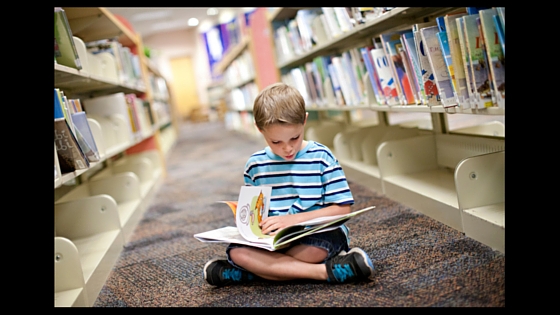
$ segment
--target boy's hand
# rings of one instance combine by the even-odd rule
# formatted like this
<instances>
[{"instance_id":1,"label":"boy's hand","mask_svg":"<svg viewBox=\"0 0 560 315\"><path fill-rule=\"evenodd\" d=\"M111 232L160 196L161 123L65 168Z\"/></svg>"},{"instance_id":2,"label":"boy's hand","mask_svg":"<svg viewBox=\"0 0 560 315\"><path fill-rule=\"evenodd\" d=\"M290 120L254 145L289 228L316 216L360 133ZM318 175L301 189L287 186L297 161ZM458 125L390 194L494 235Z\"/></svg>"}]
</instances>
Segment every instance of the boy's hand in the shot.
<instances>
[{"instance_id":1,"label":"boy's hand","mask_svg":"<svg viewBox=\"0 0 560 315\"><path fill-rule=\"evenodd\" d=\"M269 217L263 220L260 224L261 229L263 234L274 235L281 229L298 223L296 215L283 215L281 216L275 216Z\"/></svg>"}]
</instances>

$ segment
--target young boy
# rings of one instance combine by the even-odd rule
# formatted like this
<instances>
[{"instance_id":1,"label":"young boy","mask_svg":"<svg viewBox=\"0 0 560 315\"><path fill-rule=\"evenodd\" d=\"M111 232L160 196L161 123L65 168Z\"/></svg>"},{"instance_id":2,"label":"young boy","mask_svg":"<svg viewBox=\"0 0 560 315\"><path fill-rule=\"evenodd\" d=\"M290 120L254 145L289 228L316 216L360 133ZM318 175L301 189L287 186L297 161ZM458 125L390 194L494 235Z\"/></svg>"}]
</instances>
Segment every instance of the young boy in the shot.
<instances>
[{"instance_id":1,"label":"young boy","mask_svg":"<svg viewBox=\"0 0 560 315\"><path fill-rule=\"evenodd\" d=\"M244 174L244 185L272 187L269 215L260 225L263 233L273 235L282 228L304 221L319 217L350 213L354 200L343 171L337 160L326 146L316 142L303 140L307 114L303 98L297 89L282 83L275 83L262 90L254 101L253 113L256 125L269 146L253 154L246 163ZM258 277L269 280L278 281L300 279L322 280L332 283L345 283L373 277L374 266L367 254L360 248L349 249L349 230L344 224L337 229L307 236L295 241L287 248L273 252L262 249L236 244L229 244L226 250L227 260L212 259L204 267L204 279L211 285L219 286L249 282Z\"/></svg>"}]
</instances>

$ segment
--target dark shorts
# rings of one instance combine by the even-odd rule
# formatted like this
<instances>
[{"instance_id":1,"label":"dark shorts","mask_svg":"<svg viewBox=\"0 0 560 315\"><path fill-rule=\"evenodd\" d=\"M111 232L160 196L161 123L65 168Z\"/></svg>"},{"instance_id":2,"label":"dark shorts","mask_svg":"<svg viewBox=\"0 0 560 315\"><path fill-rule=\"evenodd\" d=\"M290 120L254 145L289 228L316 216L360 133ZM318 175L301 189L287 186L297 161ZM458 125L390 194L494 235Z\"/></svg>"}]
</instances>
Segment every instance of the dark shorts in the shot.
<instances>
[{"instance_id":1,"label":"dark shorts","mask_svg":"<svg viewBox=\"0 0 560 315\"><path fill-rule=\"evenodd\" d=\"M348 240L342 230L339 228L334 230L318 233L303 237L291 243L291 245L276 251L276 252L283 253L293 246L300 244L322 248L328 251L327 257L322 263L326 262L329 259L339 254L342 250L347 251L349 250L348 244ZM226 253L228 262L238 268L245 270L233 262L230 257L230 251L232 248L245 247L249 247L242 244L236 244L232 243L227 246Z\"/></svg>"}]
</instances>

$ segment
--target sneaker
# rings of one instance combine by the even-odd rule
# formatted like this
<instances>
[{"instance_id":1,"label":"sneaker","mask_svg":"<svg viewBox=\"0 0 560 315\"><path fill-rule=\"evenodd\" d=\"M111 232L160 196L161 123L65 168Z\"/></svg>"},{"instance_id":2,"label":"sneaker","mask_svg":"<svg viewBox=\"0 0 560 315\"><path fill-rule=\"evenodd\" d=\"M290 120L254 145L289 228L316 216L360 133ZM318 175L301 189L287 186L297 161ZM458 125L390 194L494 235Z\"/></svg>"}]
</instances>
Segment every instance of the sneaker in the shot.
<instances>
[{"instance_id":1,"label":"sneaker","mask_svg":"<svg viewBox=\"0 0 560 315\"><path fill-rule=\"evenodd\" d=\"M204 278L209 284L217 286L223 286L231 284L240 284L249 282L255 278L253 274L235 267L230 264L227 260L213 259L206 263L203 269L203 274Z\"/></svg>"},{"instance_id":2,"label":"sneaker","mask_svg":"<svg viewBox=\"0 0 560 315\"><path fill-rule=\"evenodd\" d=\"M374 265L366 252L359 248L353 248L347 253L342 253L326 262L328 277L327 281L335 283L346 283L368 278L373 275L374 269Z\"/></svg>"}]
</instances>

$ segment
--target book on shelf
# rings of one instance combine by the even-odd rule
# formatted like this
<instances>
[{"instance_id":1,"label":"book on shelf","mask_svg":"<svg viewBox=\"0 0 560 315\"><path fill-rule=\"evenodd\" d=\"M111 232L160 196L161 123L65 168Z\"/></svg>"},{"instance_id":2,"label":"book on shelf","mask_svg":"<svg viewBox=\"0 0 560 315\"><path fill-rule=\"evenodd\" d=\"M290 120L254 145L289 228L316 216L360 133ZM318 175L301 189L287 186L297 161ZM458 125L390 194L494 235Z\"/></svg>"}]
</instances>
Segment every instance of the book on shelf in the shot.
<instances>
[{"instance_id":1,"label":"book on shelf","mask_svg":"<svg viewBox=\"0 0 560 315\"><path fill-rule=\"evenodd\" d=\"M413 67L412 62L408 53L406 46L404 44L401 36L400 43L401 47L398 47L398 52L401 58L403 66L407 75L407 79L410 80L409 84L412 95L411 96L413 101L415 105L420 105L422 101L419 97L418 88L415 71Z\"/></svg>"},{"instance_id":2,"label":"book on shelf","mask_svg":"<svg viewBox=\"0 0 560 315\"><path fill-rule=\"evenodd\" d=\"M333 88L333 92L336 100L336 105L341 106L347 105L347 99L346 101L344 94L343 96L342 90L335 67L332 62L331 60L327 65L330 80L331 80Z\"/></svg>"},{"instance_id":3,"label":"book on shelf","mask_svg":"<svg viewBox=\"0 0 560 315\"><path fill-rule=\"evenodd\" d=\"M55 48L55 61L59 64L80 70L82 69L81 63L70 26L65 11L60 7L54 7L54 26Z\"/></svg>"},{"instance_id":4,"label":"book on shelf","mask_svg":"<svg viewBox=\"0 0 560 315\"><path fill-rule=\"evenodd\" d=\"M378 75L382 93L385 97L385 104L391 106L400 104L396 86L396 81L393 76L393 73L390 68L388 59L383 48L374 48L369 51L372 57L374 67Z\"/></svg>"},{"instance_id":5,"label":"book on shelf","mask_svg":"<svg viewBox=\"0 0 560 315\"><path fill-rule=\"evenodd\" d=\"M331 77L335 76L341 89L346 105L350 106L357 105L358 101L354 92L353 92L351 79L346 70L348 66L343 63L343 58L341 55L331 56L331 60L333 67L333 73L331 73Z\"/></svg>"},{"instance_id":6,"label":"book on shelf","mask_svg":"<svg viewBox=\"0 0 560 315\"><path fill-rule=\"evenodd\" d=\"M458 104L464 109L469 108L470 104L468 100L469 96L468 91L467 79L465 71L464 60L461 51L458 28L456 20L466 15L466 13L460 13L456 14L448 14L444 17L446 28L453 72L454 82L454 95Z\"/></svg>"},{"instance_id":7,"label":"book on shelf","mask_svg":"<svg viewBox=\"0 0 560 315\"><path fill-rule=\"evenodd\" d=\"M493 17L493 21L495 26L498 37L499 42L501 46L502 52L505 59L505 31L501 21L498 15L494 15Z\"/></svg>"},{"instance_id":8,"label":"book on shelf","mask_svg":"<svg viewBox=\"0 0 560 315\"><path fill-rule=\"evenodd\" d=\"M313 73L312 64L312 62L307 62L302 66L302 70L304 71L306 78L307 85L309 94L310 94L310 98L312 102L315 106L319 106L321 103L320 95L316 85L315 76Z\"/></svg>"},{"instance_id":9,"label":"book on shelf","mask_svg":"<svg viewBox=\"0 0 560 315\"><path fill-rule=\"evenodd\" d=\"M64 115L60 98L59 93L55 88L54 95L54 141L61 171L61 173L66 173L89 168L89 161L80 148L79 144Z\"/></svg>"},{"instance_id":10,"label":"book on shelf","mask_svg":"<svg viewBox=\"0 0 560 315\"><path fill-rule=\"evenodd\" d=\"M418 23L413 25L412 29L414 36L417 53L419 58L422 75L422 82L425 95L426 99L426 105L430 106L442 105L434 74L429 60L428 53L420 32L421 28L430 27L436 25L436 21L429 21L431 22Z\"/></svg>"},{"instance_id":11,"label":"book on shelf","mask_svg":"<svg viewBox=\"0 0 560 315\"><path fill-rule=\"evenodd\" d=\"M332 40L332 36L329 29L328 30L328 25L324 13L321 13L314 17L311 23L312 35L313 42L317 45L321 45L331 40Z\"/></svg>"},{"instance_id":12,"label":"book on shelf","mask_svg":"<svg viewBox=\"0 0 560 315\"><path fill-rule=\"evenodd\" d=\"M373 46L360 47L360 52L364 61L367 71L370 84L374 93L374 97L378 105L385 105L386 103L384 96L382 93L380 84L378 76L373 65L373 60L370 53L370 50L373 49Z\"/></svg>"},{"instance_id":13,"label":"book on shelf","mask_svg":"<svg viewBox=\"0 0 560 315\"><path fill-rule=\"evenodd\" d=\"M504 36L505 34L505 7L496 7L498 17L501 23L503 30Z\"/></svg>"},{"instance_id":14,"label":"book on shelf","mask_svg":"<svg viewBox=\"0 0 560 315\"><path fill-rule=\"evenodd\" d=\"M342 33L341 27L340 27L333 7L321 7L323 13L327 22L328 28L330 32L332 38L336 38L340 36Z\"/></svg>"},{"instance_id":15,"label":"book on shelf","mask_svg":"<svg viewBox=\"0 0 560 315\"><path fill-rule=\"evenodd\" d=\"M397 91L401 91L399 95L401 105L415 104L415 97L413 91L411 87L411 81L405 67L404 66L402 57L399 51L402 47L402 43L400 37L403 34L399 34L396 38L392 40L386 41L386 50L388 54L388 59L389 59L394 72L393 72L397 81Z\"/></svg>"},{"instance_id":16,"label":"book on shelf","mask_svg":"<svg viewBox=\"0 0 560 315\"><path fill-rule=\"evenodd\" d=\"M295 19L291 19L288 23L288 34L294 48L294 51L296 55L300 55L304 53L301 36L300 33L297 21Z\"/></svg>"},{"instance_id":17,"label":"book on shelf","mask_svg":"<svg viewBox=\"0 0 560 315\"><path fill-rule=\"evenodd\" d=\"M354 47L349 50L350 58L351 63L353 67L355 78L356 76L357 82L358 90L360 94L360 98L364 103L367 98L366 92L366 88L364 84L364 78L366 75L366 71L365 63L358 48Z\"/></svg>"},{"instance_id":18,"label":"book on shelf","mask_svg":"<svg viewBox=\"0 0 560 315\"><path fill-rule=\"evenodd\" d=\"M361 73L358 73L357 67L358 67L356 60L353 60L352 53L348 50L341 53L341 61L343 66L343 70L346 74L346 77L349 83L353 97L354 102L353 105L357 105L363 102L363 87L361 77Z\"/></svg>"},{"instance_id":19,"label":"book on shelf","mask_svg":"<svg viewBox=\"0 0 560 315\"><path fill-rule=\"evenodd\" d=\"M348 32L354 28L347 10L345 7L334 7L334 12L342 33L344 33Z\"/></svg>"},{"instance_id":20,"label":"book on shelf","mask_svg":"<svg viewBox=\"0 0 560 315\"><path fill-rule=\"evenodd\" d=\"M464 22L463 17L458 17L455 21L457 25L457 32L459 40L459 45L461 53L465 75L468 99L464 104L461 104L462 107L465 108L478 107L475 101L476 97L473 82L474 82L473 73L471 70L470 53L466 41L464 31Z\"/></svg>"},{"instance_id":21,"label":"book on shelf","mask_svg":"<svg viewBox=\"0 0 560 315\"><path fill-rule=\"evenodd\" d=\"M100 157L99 152L88 122L86 113L82 111L71 114L73 123L75 128L75 135L78 142L79 147L90 163L95 162L100 162Z\"/></svg>"},{"instance_id":22,"label":"book on shelf","mask_svg":"<svg viewBox=\"0 0 560 315\"><path fill-rule=\"evenodd\" d=\"M316 45L315 41L312 27L312 23L315 17L319 17L318 16L321 11L317 8L315 9L301 9L297 11L295 19L297 22L298 27L301 38L302 46L304 51L308 51L312 49Z\"/></svg>"},{"instance_id":23,"label":"book on shelf","mask_svg":"<svg viewBox=\"0 0 560 315\"><path fill-rule=\"evenodd\" d=\"M435 81L441 101L444 107L449 107L456 106L457 104L454 99L453 94L453 89L450 76L444 60L443 52L441 50L437 33L438 33L438 26L431 26L420 29L420 31L425 52L427 56L434 75Z\"/></svg>"},{"instance_id":24,"label":"book on shelf","mask_svg":"<svg viewBox=\"0 0 560 315\"><path fill-rule=\"evenodd\" d=\"M468 53L467 56L471 73L471 87L472 93L470 97L471 103L471 107L478 108L485 108L493 106L489 74L484 51L481 45L481 41L480 34L477 22L478 14L469 14L462 18L464 30L464 37Z\"/></svg>"},{"instance_id":25,"label":"book on shelf","mask_svg":"<svg viewBox=\"0 0 560 315\"><path fill-rule=\"evenodd\" d=\"M325 106L327 105L326 100L323 84L322 78L320 73L315 62L311 61L306 63L306 70L311 73L312 78L315 91L317 99L316 100L316 104L320 107Z\"/></svg>"},{"instance_id":26,"label":"book on shelf","mask_svg":"<svg viewBox=\"0 0 560 315\"><path fill-rule=\"evenodd\" d=\"M416 46L413 31L408 33L404 33L401 37L401 41L404 47L410 61L410 65L412 69L413 76L413 81L416 87L416 97L418 105L427 105L427 99L425 94L424 89L422 78L422 72Z\"/></svg>"},{"instance_id":27,"label":"book on shelf","mask_svg":"<svg viewBox=\"0 0 560 315\"><path fill-rule=\"evenodd\" d=\"M387 58L389 63L389 67L395 80L395 85L400 105L406 105L408 102L400 80L399 74L397 71L394 58L400 61L400 58L395 48L394 55L390 46L392 41L399 40L402 34L409 30L402 30L400 31L395 31L383 33L378 36L379 40Z\"/></svg>"},{"instance_id":28,"label":"book on shelf","mask_svg":"<svg viewBox=\"0 0 560 315\"><path fill-rule=\"evenodd\" d=\"M263 249L270 251L275 251L283 248L287 246L292 242L303 237L313 234L336 229L345 223L351 218L364 213L375 208L375 206L368 207L348 214L322 217L303 222L281 229L274 235L263 234L259 225L268 215L272 188L268 186L242 186L240 192L237 202L231 201L221 201L230 207L235 217L235 226L228 226L200 233L194 234L194 237L201 242L218 243L231 243L242 244Z\"/></svg>"},{"instance_id":29,"label":"book on shelf","mask_svg":"<svg viewBox=\"0 0 560 315\"><path fill-rule=\"evenodd\" d=\"M445 99L441 99L444 104L449 103L448 106L453 106L458 105L456 98L457 91L456 84L454 80L455 75L451 57L451 53L448 40L447 31L440 31L436 33L436 34L446 68L447 68L447 74L451 81L451 95Z\"/></svg>"},{"instance_id":30,"label":"book on shelf","mask_svg":"<svg viewBox=\"0 0 560 315\"><path fill-rule=\"evenodd\" d=\"M505 59L499 40L493 17L497 15L497 10L495 8L491 9L479 10L481 34L487 58L487 62L490 71L493 93L498 107L503 108L505 107Z\"/></svg>"}]
</instances>

